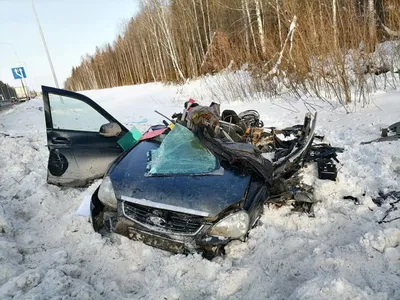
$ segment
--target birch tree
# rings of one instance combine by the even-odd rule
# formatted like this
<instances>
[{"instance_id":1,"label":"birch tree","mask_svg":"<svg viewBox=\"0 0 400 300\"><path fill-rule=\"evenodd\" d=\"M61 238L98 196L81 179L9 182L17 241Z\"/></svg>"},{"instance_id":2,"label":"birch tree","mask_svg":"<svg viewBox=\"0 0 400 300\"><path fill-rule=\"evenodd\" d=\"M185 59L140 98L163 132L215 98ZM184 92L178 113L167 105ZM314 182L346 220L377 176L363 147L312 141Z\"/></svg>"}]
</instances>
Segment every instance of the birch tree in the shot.
<instances>
[{"instance_id":1,"label":"birch tree","mask_svg":"<svg viewBox=\"0 0 400 300\"><path fill-rule=\"evenodd\" d=\"M371 43L375 43L376 37L376 26L375 11L375 7L374 0L368 0L368 16L369 36Z\"/></svg>"},{"instance_id":2,"label":"birch tree","mask_svg":"<svg viewBox=\"0 0 400 300\"><path fill-rule=\"evenodd\" d=\"M256 9L257 22L258 26L259 36L262 52L263 57L265 57L266 53L266 50L264 38L264 32L262 19L260 5L260 0L254 0Z\"/></svg>"},{"instance_id":3,"label":"birch tree","mask_svg":"<svg viewBox=\"0 0 400 300\"><path fill-rule=\"evenodd\" d=\"M254 49L256 53L257 55L258 53L255 36L253 29L251 17L248 0L243 0L244 2L245 9L248 21L248 24L251 35L253 41L254 47Z\"/></svg>"},{"instance_id":4,"label":"birch tree","mask_svg":"<svg viewBox=\"0 0 400 300\"><path fill-rule=\"evenodd\" d=\"M158 0L151 0L153 5L154 5L156 12L156 16L160 25L161 30L164 35L165 40L167 45L167 50L173 64L175 70L179 76L182 81L186 81L186 79L179 65L176 53L175 46L168 23L166 17L164 6L162 2Z\"/></svg>"},{"instance_id":5,"label":"birch tree","mask_svg":"<svg viewBox=\"0 0 400 300\"><path fill-rule=\"evenodd\" d=\"M338 39L337 32L337 0L332 0L332 8L333 22L333 26L334 44L337 49L338 47L338 42L337 37Z\"/></svg>"}]
</instances>

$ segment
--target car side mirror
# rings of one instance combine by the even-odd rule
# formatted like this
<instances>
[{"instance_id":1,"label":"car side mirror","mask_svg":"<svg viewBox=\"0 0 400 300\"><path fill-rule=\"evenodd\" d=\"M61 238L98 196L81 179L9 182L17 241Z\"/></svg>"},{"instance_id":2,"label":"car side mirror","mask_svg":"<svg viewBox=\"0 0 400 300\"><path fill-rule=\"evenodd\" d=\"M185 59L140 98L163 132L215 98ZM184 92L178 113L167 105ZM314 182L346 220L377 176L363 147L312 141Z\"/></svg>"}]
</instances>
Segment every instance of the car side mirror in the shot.
<instances>
[{"instance_id":1,"label":"car side mirror","mask_svg":"<svg viewBox=\"0 0 400 300\"><path fill-rule=\"evenodd\" d=\"M114 137L118 136L121 132L122 131L120 126L116 123L108 123L101 126L99 131L100 135L101 135L105 137Z\"/></svg>"}]
</instances>

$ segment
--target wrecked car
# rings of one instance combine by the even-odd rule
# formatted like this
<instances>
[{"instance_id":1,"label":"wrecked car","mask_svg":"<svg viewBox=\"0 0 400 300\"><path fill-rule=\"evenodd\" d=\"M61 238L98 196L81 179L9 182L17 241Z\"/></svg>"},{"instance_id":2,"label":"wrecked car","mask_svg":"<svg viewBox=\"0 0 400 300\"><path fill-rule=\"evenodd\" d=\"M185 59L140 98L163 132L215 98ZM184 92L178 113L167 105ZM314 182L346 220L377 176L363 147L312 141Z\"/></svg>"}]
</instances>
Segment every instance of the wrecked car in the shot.
<instances>
[{"instance_id":1,"label":"wrecked car","mask_svg":"<svg viewBox=\"0 0 400 300\"><path fill-rule=\"evenodd\" d=\"M269 199L287 193L282 183L291 179L298 173L313 142L316 118L307 113L303 124L281 130L265 128L256 111L247 111L240 114L230 111L219 112L219 106L214 104L209 107L186 103L183 113L175 115L164 124L152 126L143 136L128 129L96 103L84 95L64 90L42 86L49 154L47 181L52 184L67 186L83 186L100 177L104 179L91 198L91 217L93 226L96 231L103 233L112 231L155 247L177 253L201 252L210 257L224 253L224 247L233 240L245 240L250 229L256 224L262 213L264 205Z\"/></svg>"}]
</instances>

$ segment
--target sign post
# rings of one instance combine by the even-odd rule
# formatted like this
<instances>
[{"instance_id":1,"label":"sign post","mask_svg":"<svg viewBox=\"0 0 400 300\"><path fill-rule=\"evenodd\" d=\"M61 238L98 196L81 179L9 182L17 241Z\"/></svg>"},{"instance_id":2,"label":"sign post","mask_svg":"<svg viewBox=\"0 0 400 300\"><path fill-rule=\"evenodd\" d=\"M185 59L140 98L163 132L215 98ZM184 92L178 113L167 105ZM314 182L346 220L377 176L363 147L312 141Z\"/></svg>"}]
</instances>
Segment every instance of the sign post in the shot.
<instances>
[{"instance_id":1,"label":"sign post","mask_svg":"<svg viewBox=\"0 0 400 300\"><path fill-rule=\"evenodd\" d=\"M24 68L25 67L16 67L11 69L14 77L14 79L20 79L26 98L29 99L24 83L23 84L23 79L27 78Z\"/></svg>"}]
</instances>

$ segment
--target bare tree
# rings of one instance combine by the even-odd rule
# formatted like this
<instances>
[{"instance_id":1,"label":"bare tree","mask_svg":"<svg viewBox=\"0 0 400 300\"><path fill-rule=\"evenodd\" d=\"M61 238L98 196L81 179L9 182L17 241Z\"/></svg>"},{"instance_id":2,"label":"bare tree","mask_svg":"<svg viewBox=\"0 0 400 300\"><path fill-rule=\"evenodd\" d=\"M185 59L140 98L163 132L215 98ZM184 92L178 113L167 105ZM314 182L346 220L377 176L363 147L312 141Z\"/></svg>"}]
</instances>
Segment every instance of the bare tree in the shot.
<instances>
[{"instance_id":1,"label":"bare tree","mask_svg":"<svg viewBox=\"0 0 400 300\"><path fill-rule=\"evenodd\" d=\"M337 32L337 0L332 0L332 9L333 23L333 27L334 43L335 47L338 47L338 42L337 37L338 39Z\"/></svg>"},{"instance_id":2,"label":"bare tree","mask_svg":"<svg viewBox=\"0 0 400 300\"><path fill-rule=\"evenodd\" d=\"M265 58L266 52L266 50L264 38L264 32L262 19L261 12L260 4L260 0L254 0L255 4L257 20L259 35L260 42L262 51L262 54Z\"/></svg>"},{"instance_id":3,"label":"bare tree","mask_svg":"<svg viewBox=\"0 0 400 300\"><path fill-rule=\"evenodd\" d=\"M244 2L245 9L248 21L248 24L251 35L253 41L254 47L255 52L258 54L258 52L256 42L255 35L253 29L251 17L248 0L243 0Z\"/></svg>"},{"instance_id":4,"label":"bare tree","mask_svg":"<svg viewBox=\"0 0 400 300\"><path fill-rule=\"evenodd\" d=\"M388 35L389 34L391 36L396 37L400 37L400 31L396 31L392 30L386 26L384 25L386 24L381 23L382 26Z\"/></svg>"},{"instance_id":5,"label":"bare tree","mask_svg":"<svg viewBox=\"0 0 400 300\"><path fill-rule=\"evenodd\" d=\"M156 12L156 16L160 25L161 30L164 36L167 46L167 50L173 64L175 70L179 76L182 81L186 81L186 79L179 65L177 55L176 53L174 41L171 34L170 28L167 21L165 10L163 3L159 0L151 0Z\"/></svg>"},{"instance_id":6,"label":"bare tree","mask_svg":"<svg viewBox=\"0 0 400 300\"><path fill-rule=\"evenodd\" d=\"M368 0L368 15L369 37L371 42L374 43L376 39L376 24L375 11L375 7L374 0Z\"/></svg>"}]
</instances>

